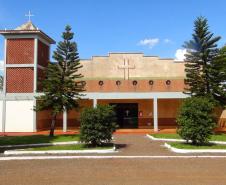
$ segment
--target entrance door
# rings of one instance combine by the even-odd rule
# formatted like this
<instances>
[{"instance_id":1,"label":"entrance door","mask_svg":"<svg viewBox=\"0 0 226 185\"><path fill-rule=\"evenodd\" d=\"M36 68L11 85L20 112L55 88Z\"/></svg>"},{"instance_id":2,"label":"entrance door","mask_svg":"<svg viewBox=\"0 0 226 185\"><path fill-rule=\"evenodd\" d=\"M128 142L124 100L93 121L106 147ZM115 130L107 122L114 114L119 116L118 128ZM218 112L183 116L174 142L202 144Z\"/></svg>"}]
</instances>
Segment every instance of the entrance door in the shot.
<instances>
[{"instance_id":1,"label":"entrance door","mask_svg":"<svg viewBox=\"0 0 226 185\"><path fill-rule=\"evenodd\" d=\"M138 126L138 104L136 103L113 103L109 105L113 105L115 108L115 110L117 118L117 124L118 124L120 128L137 128Z\"/></svg>"}]
</instances>

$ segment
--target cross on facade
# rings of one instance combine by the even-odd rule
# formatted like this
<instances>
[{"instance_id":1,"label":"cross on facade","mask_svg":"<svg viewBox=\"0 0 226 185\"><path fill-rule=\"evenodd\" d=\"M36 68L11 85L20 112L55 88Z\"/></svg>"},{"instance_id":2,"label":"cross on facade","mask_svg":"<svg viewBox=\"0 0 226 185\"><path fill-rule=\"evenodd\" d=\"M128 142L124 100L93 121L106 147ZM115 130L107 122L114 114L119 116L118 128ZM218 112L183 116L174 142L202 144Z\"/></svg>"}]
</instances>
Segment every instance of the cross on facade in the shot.
<instances>
[{"instance_id":1,"label":"cross on facade","mask_svg":"<svg viewBox=\"0 0 226 185\"><path fill-rule=\"evenodd\" d=\"M136 66L132 65L133 66L129 65L129 60L125 60L124 58L124 65L122 65L118 66L118 69L123 69L124 71L124 80L126 80L127 79L128 81L130 76L129 75L130 69L135 69L135 67ZM127 74L126 76L126 72L127 70Z\"/></svg>"},{"instance_id":2,"label":"cross on facade","mask_svg":"<svg viewBox=\"0 0 226 185\"><path fill-rule=\"evenodd\" d=\"M25 14L26 17L28 17L30 23L31 20L31 17L35 15L31 14L31 11L29 10L28 14Z\"/></svg>"}]
</instances>

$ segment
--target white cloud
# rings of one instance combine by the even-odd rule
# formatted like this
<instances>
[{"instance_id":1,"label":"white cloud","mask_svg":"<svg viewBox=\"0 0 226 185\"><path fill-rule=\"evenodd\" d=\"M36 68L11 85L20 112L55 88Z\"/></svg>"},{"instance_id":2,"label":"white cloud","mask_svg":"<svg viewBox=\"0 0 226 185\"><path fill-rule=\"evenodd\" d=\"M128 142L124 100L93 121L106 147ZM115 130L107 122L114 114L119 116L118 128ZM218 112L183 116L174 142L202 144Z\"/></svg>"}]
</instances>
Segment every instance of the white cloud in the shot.
<instances>
[{"instance_id":1,"label":"white cloud","mask_svg":"<svg viewBox=\"0 0 226 185\"><path fill-rule=\"evenodd\" d=\"M164 43L172 43L172 41L170 39L166 38L165 40L164 38Z\"/></svg>"},{"instance_id":2,"label":"white cloud","mask_svg":"<svg viewBox=\"0 0 226 185\"><path fill-rule=\"evenodd\" d=\"M151 49L156 45L158 44L160 40L158 39L160 38L145 38L147 39L140 40L138 44L140 45L147 46Z\"/></svg>"},{"instance_id":3,"label":"white cloud","mask_svg":"<svg viewBox=\"0 0 226 185\"><path fill-rule=\"evenodd\" d=\"M187 49L177 49L175 55L175 61L184 61L185 59L185 54L187 53L186 50Z\"/></svg>"}]
</instances>

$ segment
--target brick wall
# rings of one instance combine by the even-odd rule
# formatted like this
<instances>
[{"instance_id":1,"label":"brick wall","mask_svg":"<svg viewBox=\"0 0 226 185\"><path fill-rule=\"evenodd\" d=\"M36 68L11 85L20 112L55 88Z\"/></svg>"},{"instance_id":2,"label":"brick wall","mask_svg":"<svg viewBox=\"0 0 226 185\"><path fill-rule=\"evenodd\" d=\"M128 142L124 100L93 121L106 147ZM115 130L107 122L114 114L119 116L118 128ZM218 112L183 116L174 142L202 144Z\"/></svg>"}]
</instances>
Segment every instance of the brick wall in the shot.
<instances>
[{"instance_id":1,"label":"brick wall","mask_svg":"<svg viewBox=\"0 0 226 185\"><path fill-rule=\"evenodd\" d=\"M7 39L7 54L6 63L9 64L33 64L34 60L34 39L29 39L25 38L27 39Z\"/></svg>"},{"instance_id":2,"label":"brick wall","mask_svg":"<svg viewBox=\"0 0 226 185\"><path fill-rule=\"evenodd\" d=\"M49 58L49 46L40 41L38 41L38 65L43 66L41 67L46 67L48 66ZM44 69L38 68L37 71L37 76L38 84L37 89L40 93L42 90L42 85L41 83L44 78L45 80L45 74Z\"/></svg>"},{"instance_id":3,"label":"brick wall","mask_svg":"<svg viewBox=\"0 0 226 185\"><path fill-rule=\"evenodd\" d=\"M49 46L48 46L42 42L40 41L38 41L38 64L44 67L47 67L49 59Z\"/></svg>"},{"instance_id":4,"label":"brick wall","mask_svg":"<svg viewBox=\"0 0 226 185\"><path fill-rule=\"evenodd\" d=\"M45 73L43 69L38 68L37 71L37 91L40 92L41 92L43 88L42 87L42 82L45 78Z\"/></svg>"},{"instance_id":5,"label":"brick wall","mask_svg":"<svg viewBox=\"0 0 226 185\"><path fill-rule=\"evenodd\" d=\"M6 73L6 81L7 79L6 88L6 92L9 93L31 93L33 92L33 88L34 74L33 68L7 68Z\"/></svg>"}]
</instances>

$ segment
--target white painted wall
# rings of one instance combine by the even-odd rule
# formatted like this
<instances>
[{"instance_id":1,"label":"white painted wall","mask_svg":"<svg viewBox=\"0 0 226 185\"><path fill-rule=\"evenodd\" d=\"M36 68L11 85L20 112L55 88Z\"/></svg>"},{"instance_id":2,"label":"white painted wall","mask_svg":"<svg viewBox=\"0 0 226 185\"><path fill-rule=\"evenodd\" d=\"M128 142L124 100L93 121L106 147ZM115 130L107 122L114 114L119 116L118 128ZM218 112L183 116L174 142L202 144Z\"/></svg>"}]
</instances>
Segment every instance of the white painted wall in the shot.
<instances>
[{"instance_id":1,"label":"white painted wall","mask_svg":"<svg viewBox=\"0 0 226 185\"><path fill-rule=\"evenodd\" d=\"M3 107L3 102L4 101L0 100L0 132L2 132L2 113L3 109L2 111Z\"/></svg>"},{"instance_id":2,"label":"white painted wall","mask_svg":"<svg viewBox=\"0 0 226 185\"><path fill-rule=\"evenodd\" d=\"M31 100L26 100L22 101L6 101L6 120L5 131L8 132L32 132L34 131L33 118L34 114L33 107L33 101Z\"/></svg>"}]
</instances>

